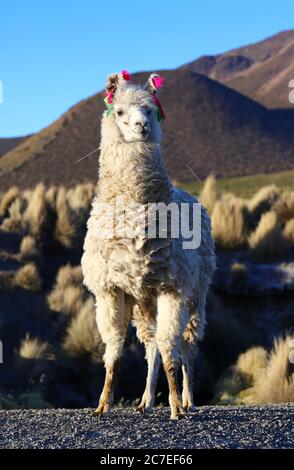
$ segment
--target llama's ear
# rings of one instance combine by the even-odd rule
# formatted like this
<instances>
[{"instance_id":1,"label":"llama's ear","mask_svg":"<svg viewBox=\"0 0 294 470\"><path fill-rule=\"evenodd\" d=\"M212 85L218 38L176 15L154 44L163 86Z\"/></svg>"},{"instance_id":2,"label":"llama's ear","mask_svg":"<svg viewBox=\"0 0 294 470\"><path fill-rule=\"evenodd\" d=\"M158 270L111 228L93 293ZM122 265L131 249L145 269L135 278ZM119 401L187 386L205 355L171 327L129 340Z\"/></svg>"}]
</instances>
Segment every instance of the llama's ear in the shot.
<instances>
[{"instance_id":1,"label":"llama's ear","mask_svg":"<svg viewBox=\"0 0 294 470\"><path fill-rule=\"evenodd\" d=\"M104 101L107 108L106 114L108 117L111 113L113 108L113 100L117 91L117 89L121 87L121 86L125 86L126 83L131 80L131 75L125 70L124 70L120 73L118 73L112 74L107 77L107 81L105 89L106 91Z\"/></svg>"},{"instance_id":2,"label":"llama's ear","mask_svg":"<svg viewBox=\"0 0 294 470\"><path fill-rule=\"evenodd\" d=\"M165 80L165 79L158 74L156 73L152 73L149 77L147 83L145 84L145 88L149 90L152 94L156 93L159 89L163 87Z\"/></svg>"},{"instance_id":3,"label":"llama's ear","mask_svg":"<svg viewBox=\"0 0 294 470\"><path fill-rule=\"evenodd\" d=\"M110 75L107 77L107 82L105 87L106 93L112 92L115 93L119 83L119 73L115 73Z\"/></svg>"},{"instance_id":4,"label":"llama's ear","mask_svg":"<svg viewBox=\"0 0 294 470\"><path fill-rule=\"evenodd\" d=\"M107 77L107 81L105 89L106 89L106 93L112 92L114 94L118 87L122 85L131 80L131 76L130 73L125 70L124 70L120 73L116 73L112 74Z\"/></svg>"}]
</instances>

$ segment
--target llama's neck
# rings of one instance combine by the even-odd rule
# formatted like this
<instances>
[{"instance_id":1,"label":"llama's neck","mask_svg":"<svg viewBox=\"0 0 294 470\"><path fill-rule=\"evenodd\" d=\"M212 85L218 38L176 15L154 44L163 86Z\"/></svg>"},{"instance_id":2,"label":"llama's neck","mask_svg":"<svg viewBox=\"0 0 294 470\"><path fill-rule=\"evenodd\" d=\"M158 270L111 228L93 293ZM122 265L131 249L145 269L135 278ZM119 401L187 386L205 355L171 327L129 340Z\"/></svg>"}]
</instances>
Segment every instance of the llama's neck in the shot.
<instances>
[{"instance_id":1,"label":"llama's neck","mask_svg":"<svg viewBox=\"0 0 294 470\"><path fill-rule=\"evenodd\" d=\"M126 202L148 203L155 202L163 202L168 203L170 200L171 185L160 150L160 144L140 142L136 143L114 142L108 141L106 145L101 144L99 191L99 197L101 201L109 202L119 195L123 195Z\"/></svg>"}]
</instances>

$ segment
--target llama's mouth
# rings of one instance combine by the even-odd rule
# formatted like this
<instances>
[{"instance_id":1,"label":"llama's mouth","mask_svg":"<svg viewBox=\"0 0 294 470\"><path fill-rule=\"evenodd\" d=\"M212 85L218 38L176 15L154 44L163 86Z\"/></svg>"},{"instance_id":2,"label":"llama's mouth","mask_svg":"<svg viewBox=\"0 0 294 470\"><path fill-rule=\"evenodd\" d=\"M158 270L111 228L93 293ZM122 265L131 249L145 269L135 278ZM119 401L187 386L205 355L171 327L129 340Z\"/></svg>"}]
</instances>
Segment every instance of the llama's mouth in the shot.
<instances>
[{"instance_id":1,"label":"llama's mouth","mask_svg":"<svg viewBox=\"0 0 294 470\"><path fill-rule=\"evenodd\" d=\"M150 133L150 129L148 127L144 127L141 132L140 135L142 140L146 140L149 137Z\"/></svg>"},{"instance_id":2,"label":"llama's mouth","mask_svg":"<svg viewBox=\"0 0 294 470\"><path fill-rule=\"evenodd\" d=\"M138 142L142 141L146 141L148 138L150 134L150 131L147 129L140 133L134 133L134 138L133 140Z\"/></svg>"}]
</instances>

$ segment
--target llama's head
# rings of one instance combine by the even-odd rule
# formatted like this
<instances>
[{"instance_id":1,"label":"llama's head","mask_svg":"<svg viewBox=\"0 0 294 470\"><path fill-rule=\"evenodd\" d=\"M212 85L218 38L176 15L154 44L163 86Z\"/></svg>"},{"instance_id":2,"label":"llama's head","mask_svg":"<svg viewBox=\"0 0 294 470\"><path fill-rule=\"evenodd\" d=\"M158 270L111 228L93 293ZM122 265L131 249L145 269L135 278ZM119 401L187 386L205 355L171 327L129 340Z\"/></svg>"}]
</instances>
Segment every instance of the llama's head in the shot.
<instances>
[{"instance_id":1,"label":"llama's head","mask_svg":"<svg viewBox=\"0 0 294 470\"><path fill-rule=\"evenodd\" d=\"M123 141L128 143L145 141L148 142L159 142L161 137L160 125L159 122L163 116L162 110L158 99L156 93L163 83L163 79L156 74L151 74L147 83L144 87L139 86L132 83L129 75L125 70L121 73L114 74L109 76L106 86L106 92L105 103L108 109L105 113L105 119L108 123L115 126L120 137Z\"/></svg>"}]
</instances>

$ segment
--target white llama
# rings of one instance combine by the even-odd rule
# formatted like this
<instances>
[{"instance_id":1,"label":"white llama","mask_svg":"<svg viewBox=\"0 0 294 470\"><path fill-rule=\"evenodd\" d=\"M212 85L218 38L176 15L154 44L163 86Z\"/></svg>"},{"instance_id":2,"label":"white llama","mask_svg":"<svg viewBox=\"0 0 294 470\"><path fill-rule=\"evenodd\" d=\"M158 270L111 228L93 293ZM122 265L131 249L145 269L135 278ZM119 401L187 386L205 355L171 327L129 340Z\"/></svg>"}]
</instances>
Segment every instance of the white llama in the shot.
<instances>
[{"instance_id":1,"label":"white llama","mask_svg":"<svg viewBox=\"0 0 294 470\"><path fill-rule=\"evenodd\" d=\"M139 206L144 208L151 203L175 204L181 214L181 204L185 202L190 210L197 200L185 192L173 187L167 173L160 150L161 135L160 120L162 109L155 92L162 84L162 78L155 74L151 75L144 88L131 83L129 73L124 72L108 77L105 102L108 108L102 119L100 166L100 177L89 220L82 261L84 283L96 298L97 325L106 348L104 358L106 373L104 386L97 409L93 414L99 416L109 410L112 404L114 379L129 324L132 319L136 327L138 337L145 346L148 371L145 391L138 409L142 411L153 407L160 352L169 387L169 399L172 420L185 416L185 411L193 409L192 371L197 341L203 337L205 322L205 306L207 293L215 267L214 243L211 236L210 221L205 209L201 208L199 230L201 225L201 242L199 248L183 249L183 236L172 237L169 217L166 235L150 238L145 231L138 232L133 236L118 235L101 236L99 231L106 226L111 207L117 211L118 196L123 197L124 207L121 212L129 223L143 216ZM182 398L179 392L177 381L177 370L182 364L183 380ZM118 229L118 221L111 221L111 228ZM148 219L144 216L143 220L147 231Z\"/></svg>"}]
</instances>

